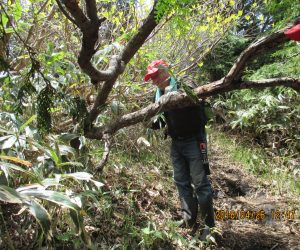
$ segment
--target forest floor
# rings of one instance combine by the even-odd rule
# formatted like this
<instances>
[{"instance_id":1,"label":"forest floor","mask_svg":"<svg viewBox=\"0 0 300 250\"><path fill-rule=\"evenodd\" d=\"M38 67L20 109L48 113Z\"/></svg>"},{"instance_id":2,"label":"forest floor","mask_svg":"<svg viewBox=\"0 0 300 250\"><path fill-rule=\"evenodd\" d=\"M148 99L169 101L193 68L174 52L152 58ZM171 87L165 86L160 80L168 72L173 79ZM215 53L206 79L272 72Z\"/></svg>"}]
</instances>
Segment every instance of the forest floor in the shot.
<instances>
[{"instance_id":1,"label":"forest floor","mask_svg":"<svg viewBox=\"0 0 300 250\"><path fill-rule=\"evenodd\" d=\"M211 168L212 172L211 179L216 196L214 201L215 205L216 215L220 215L220 210L239 212L239 217L232 215L233 220L227 215L223 220L222 215L217 222L217 226L221 233L217 238L218 244L218 248L225 249L300 249L299 238L300 240L300 222L299 203L299 196L298 198L291 194L285 194L275 195L271 188L273 184L262 181L250 174L240 165L231 161L217 144L212 146ZM265 217L259 219L251 218L251 212L263 211ZM241 210L250 212L249 218L240 218Z\"/></svg>"},{"instance_id":2,"label":"forest floor","mask_svg":"<svg viewBox=\"0 0 300 250\"><path fill-rule=\"evenodd\" d=\"M214 192L214 204L216 219L216 228L215 241L202 242L197 238L200 232L189 229L177 228L176 221L180 220L180 206L177 191L172 180L172 169L166 147L170 146L168 140L157 147L149 148L136 147L128 140L123 141L129 145L121 145L113 151L108 165L100 178L105 185L100 193L93 199L85 204L86 213L85 220L86 229L92 240L95 249L185 249L253 249L257 250L300 249L300 223L299 198L295 193L282 190L275 191L274 183L263 179L246 170L242 164L234 161L226 149L212 139L210 147L210 157L211 179ZM20 209L17 205L1 204L7 229L16 249L36 249L38 237L36 233L37 225L32 224L33 218L23 213L21 216L17 215ZM53 249L82 249L82 243L73 235L69 226L63 221L63 228L55 227ZM0 249L6 249L5 239L0 244ZM263 214L263 217L255 217ZM260 214L253 214L260 211ZM65 215L64 220L68 221Z\"/></svg>"},{"instance_id":3,"label":"forest floor","mask_svg":"<svg viewBox=\"0 0 300 250\"><path fill-rule=\"evenodd\" d=\"M180 206L177 191L172 181L172 171L165 148L169 142L159 151L153 152L158 158L151 163L152 167L146 166L141 163L131 168L122 170L123 176L118 173L118 177L109 172L105 180L116 183L115 178L119 178L118 185L130 185L130 189L133 190L131 200L136 206L139 218L134 219L140 222L135 224L135 228L142 228L143 239L140 243L146 244L145 249L256 249L300 249L300 213L299 209L300 203L299 198L294 192L278 191L274 192L277 183L269 177L270 181L263 180L249 171L240 163L233 160L225 149L212 139L210 150L210 156L211 180L214 192L214 206L216 218L216 243L210 242L203 243L198 240L198 234L192 230L177 228L173 222L180 219ZM119 235L120 245L124 245L123 236ZM239 213L230 216L225 211ZM132 246L127 249L135 249L141 246ZM159 164L165 161L165 166ZM263 213L262 217L255 216ZM144 222L148 221L148 227ZM117 221L118 216L114 216ZM135 234L130 234L130 238ZM224 213L222 219L222 210Z\"/></svg>"}]
</instances>

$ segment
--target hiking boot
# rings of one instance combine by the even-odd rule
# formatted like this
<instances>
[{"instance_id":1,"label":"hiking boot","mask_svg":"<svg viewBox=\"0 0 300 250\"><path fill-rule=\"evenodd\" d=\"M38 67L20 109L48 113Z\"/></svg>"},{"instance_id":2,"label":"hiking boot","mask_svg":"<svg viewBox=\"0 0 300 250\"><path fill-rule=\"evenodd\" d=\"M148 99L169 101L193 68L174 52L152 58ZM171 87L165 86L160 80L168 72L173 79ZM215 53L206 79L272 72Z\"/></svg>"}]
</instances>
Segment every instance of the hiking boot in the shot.
<instances>
[{"instance_id":1,"label":"hiking boot","mask_svg":"<svg viewBox=\"0 0 300 250\"><path fill-rule=\"evenodd\" d=\"M204 229L200 230L202 231L199 238L201 241L205 241L209 240L207 238L209 235L212 236L214 235L210 232L211 230L211 228L206 225L205 225Z\"/></svg>"},{"instance_id":2,"label":"hiking boot","mask_svg":"<svg viewBox=\"0 0 300 250\"><path fill-rule=\"evenodd\" d=\"M196 222L189 220L190 221L186 221L183 219L175 222L177 226L177 227L187 229L192 229L193 231L199 228L200 224L195 221Z\"/></svg>"},{"instance_id":3,"label":"hiking boot","mask_svg":"<svg viewBox=\"0 0 300 250\"><path fill-rule=\"evenodd\" d=\"M181 226L182 227L191 228L196 224L198 211L198 202L196 197L181 197L180 199L181 203L182 215L183 219L180 224Z\"/></svg>"},{"instance_id":4,"label":"hiking boot","mask_svg":"<svg viewBox=\"0 0 300 250\"><path fill-rule=\"evenodd\" d=\"M200 210L201 218L209 228L211 228L215 226L214 215L213 203L211 199L209 202L200 205Z\"/></svg>"}]
</instances>

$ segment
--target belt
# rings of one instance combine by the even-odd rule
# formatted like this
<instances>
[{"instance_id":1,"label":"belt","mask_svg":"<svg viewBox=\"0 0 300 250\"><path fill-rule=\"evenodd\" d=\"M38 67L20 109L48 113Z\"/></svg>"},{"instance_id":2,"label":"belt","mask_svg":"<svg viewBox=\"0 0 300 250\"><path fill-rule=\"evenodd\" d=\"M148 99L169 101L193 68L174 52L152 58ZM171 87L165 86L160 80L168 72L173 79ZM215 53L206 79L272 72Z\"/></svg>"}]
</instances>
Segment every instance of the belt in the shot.
<instances>
[{"instance_id":1,"label":"belt","mask_svg":"<svg viewBox=\"0 0 300 250\"><path fill-rule=\"evenodd\" d=\"M172 136L173 141L174 140L178 140L181 141L193 138L194 137L196 137L196 135L191 135L187 136Z\"/></svg>"}]
</instances>

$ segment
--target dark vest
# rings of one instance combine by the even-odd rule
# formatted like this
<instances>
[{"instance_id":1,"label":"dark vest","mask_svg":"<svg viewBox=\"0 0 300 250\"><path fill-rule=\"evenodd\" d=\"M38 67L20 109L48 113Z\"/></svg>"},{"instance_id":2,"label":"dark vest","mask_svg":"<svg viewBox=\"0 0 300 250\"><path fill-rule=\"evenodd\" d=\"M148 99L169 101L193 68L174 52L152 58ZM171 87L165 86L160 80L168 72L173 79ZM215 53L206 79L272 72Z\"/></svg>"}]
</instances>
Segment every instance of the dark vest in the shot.
<instances>
[{"instance_id":1,"label":"dark vest","mask_svg":"<svg viewBox=\"0 0 300 250\"><path fill-rule=\"evenodd\" d=\"M205 126L207 122L207 118L205 114L204 106L204 102L201 102L200 104L183 108L174 109L169 111L165 112L165 116L168 127L168 133L173 139L180 138L184 138L193 136L200 135L204 136L205 132Z\"/></svg>"},{"instance_id":2,"label":"dark vest","mask_svg":"<svg viewBox=\"0 0 300 250\"><path fill-rule=\"evenodd\" d=\"M207 117L205 113L205 102L200 102L199 104L192 106L181 108L171 110L164 112L164 115L166 123L164 121L162 118L158 119L157 121L152 123L152 129L159 129L165 127L167 122L168 130L168 134L174 139L182 138L186 138L194 136L201 136L203 141L205 138L205 126L207 122Z\"/></svg>"},{"instance_id":3,"label":"dark vest","mask_svg":"<svg viewBox=\"0 0 300 250\"><path fill-rule=\"evenodd\" d=\"M200 101L199 103L192 106L182 108L178 108L164 112L165 119L166 123L161 119L160 119L152 124L152 129L158 129L164 127L167 122L168 129L168 133L173 139L182 138L186 138L194 136L201 136L204 141L205 139L205 126L207 122L207 117L205 113L205 105L208 104L204 101ZM194 87L191 79L187 78L181 80L192 89ZM180 89L180 85L178 85L178 89Z\"/></svg>"}]
</instances>

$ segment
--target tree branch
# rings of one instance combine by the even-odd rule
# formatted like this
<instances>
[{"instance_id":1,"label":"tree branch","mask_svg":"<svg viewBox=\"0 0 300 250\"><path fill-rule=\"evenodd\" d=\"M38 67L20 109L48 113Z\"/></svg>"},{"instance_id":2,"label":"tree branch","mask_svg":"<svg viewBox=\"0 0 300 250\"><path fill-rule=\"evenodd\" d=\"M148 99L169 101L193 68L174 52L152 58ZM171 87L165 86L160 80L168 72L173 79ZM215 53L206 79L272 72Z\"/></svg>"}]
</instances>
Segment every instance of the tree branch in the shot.
<instances>
[{"instance_id":1,"label":"tree branch","mask_svg":"<svg viewBox=\"0 0 300 250\"><path fill-rule=\"evenodd\" d=\"M140 28L137 34L130 40L120 56L113 56L107 71L106 71L110 76L108 80L103 84L102 88L99 89L97 97L93 107L90 113L89 119L92 123L101 111L108 97L108 96L112 89L114 84L118 77L124 70L125 66L138 50L140 48L156 26L155 18L154 16L155 4L143 25Z\"/></svg>"},{"instance_id":2,"label":"tree branch","mask_svg":"<svg viewBox=\"0 0 300 250\"><path fill-rule=\"evenodd\" d=\"M103 109L108 96L111 91L114 84L118 77L118 75L115 76L115 77L107 81L103 84L101 88L99 88L98 93L94 104L89 114L89 121L92 122L94 121L101 112Z\"/></svg>"},{"instance_id":3,"label":"tree branch","mask_svg":"<svg viewBox=\"0 0 300 250\"><path fill-rule=\"evenodd\" d=\"M225 77L224 84L229 84L233 81L237 81L240 79L242 72L246 66L247 63L252 59L259 54L258 52L265 49L271 48L288 40L290 40L284 35L284 31L292 26L293 25L288 25L288 26L268 36L262 38L254 42L246 49L242 52L228 73Z\"/></svg>"},{"instance_id":4,"label":"tree branch","mask_svg":"<svg viewBox=\"0 0 300 250\"><path fill-rule=\"evenodd\" d=\"M143 24L135 36L130 40L120 56L120 61L111 63L107 70L98 70L92 65L91 60L95 52L95 45L98 39L98 30L101 24L105 20L104 18L99 20L97 16L96 3L94 0L86 0L87 14L90 19L89 21L88 19L80 8L76 0L61 0L64 4L83 34L81 51L78 58L78 62L81 68L91 79L92 83L96 84L100 81L108 81L104 84L110 84L112 83L111 79L116 77L116 75L120 75L124 70L124 65L120 62L123 61L126 65L143 44L148 36L157 25L154 16L154 12L156 1L152 10Z\"/></svg>"},{"instance_id":5,"label":"tree branch","mask_svg":"<svg viewBox=\"0 0 300 250\"><path fill-rule=\"evenodd\" d=\"M171 109L187 107L193 104L192 100L184 93L172 92L165 95L160 98L159 102L151 104L144 108L135 112L123 115L113 122L105 126L97 128L94 128L86 134L86 137L93 139L101 139L104 134L108 133L113 134L122 128L136 124L140 122L145 121L160 112L163 112ZM238 84L224 84L224 77L222 79L199 87L195 89L194 88L194 92L199 98L203 98L231 91L240 89L261 88L269 87L282 86L290 87L296 90L300 94L300 78L296 79L290 78L283 78L269 79L254 81L245 81Z\"/></svg>"},{"instance_id":6,"label":"tree branch","mask_svg":"<svg viewBox=\"0 0 300 250\"><path fill-rule=\"evenodd\" d=\"M258 88L262 88L280 86L284 86L293 88L296 91L300 94L300 77L299 79L284 77L281 78L269 79L268 79L252 81L245 81L240 83L240 87L241 89Z\"/></svg>"},{"instance_id":7,"label":"tree branch","mask_svg":"<svg viewBox=\"0 0 300 250\"><path fill-rule=\"evenodd\" d=\"M76 26L79 27L75 20L71 17L70 16L66 10L65 10L60 1L61 0L56 0L56 2L59 8L66 17L68 19Z\"/></svg>"},{"instance_id":8,"label":"tree branch","mask_svg":"<svg viewBox=\"0 0 300 250\"><path fill-rule=\"evenodd\" d=\"M85 15L81 9L78 4L79 1L75 0L62 0L63 4L65 5L67 9L74 19L74 20L76 24L81 30L83 32L89 22L88 18ZM57 0L57 2L58 4L60 0ZM66 16L65 12L64 13Z\"/></svg>"},{"instance_id":9,"label":"tree branch","mask_svg":"<svg viewBox=\"0 0 300 250\"><path fill-rule=\"evenodd\" d=\"M96 168L97 173L102 171L104 167L107 162L109 155L112 142L112 136L109 134L105 134L104 133L103 138L105 142L103 155L101 160L99 164Z\"/></svg>"},{"instance_id":10,"label":"tree branch","mask_svg":"<svg viewBox=\"0 0 300 250\"><path fill-rule=\"evenodd\" d=\"M121 59L126 65L144 43L147 38L151 33L157 25L156 21L155 20L155 9L157 2L155 0L152 10L149 14L142 26L139 29L138 33L133 36L133 37L128 43L124 49L121 55Z\"/></svg>"},{"instance_id":11,"label":"tree branch","mask_svg":"<svg viewBox=\"0 0 300 250\"><path fill-rule=\"evenodd\" d=\"M242 82L238 79L235 79L239 76L246 65L247 61L257 55L258 50L269 48L272 45L285 42L287 39L284 35L284 31L290 27L290 25L285 28L268 36L264 37L253 43L241 53L240 57L238 58L233 66L225 77L219 80L194 89L195 94L200 98L207 97L237 89L250 88L258 88L282 85L293 88L299 93L299 79L287 78L270 79L257 81L248 81ZM159 102L151 105L138 111L122 116L113 123L97 129L92 129L92 132L87 130L87 136L90 138L101 139L104 132L107 133L113 134L121 128L135 124L144 120L146 120L158 113L174 108L187 106L193 104L186 95L175 93L171 93L162 97ZM90 117L93 122L101 110L97 107L103 106L110 90L113 87L107 84L106 91L104 85L103 87L98 95L96 102L91 112Z\"/></svg>"},{"instance_id":12,"label":"tree branch","mask_svg":"<svg viewBox=\"0 0 300 250\"><path fill-rule=\"evenodd\" d=\"M94 0L85 0L86 6L87 14L90 20L93 21L97 22L99 20L97 14L96 1Z\"/></svg>"}]
</instances>

